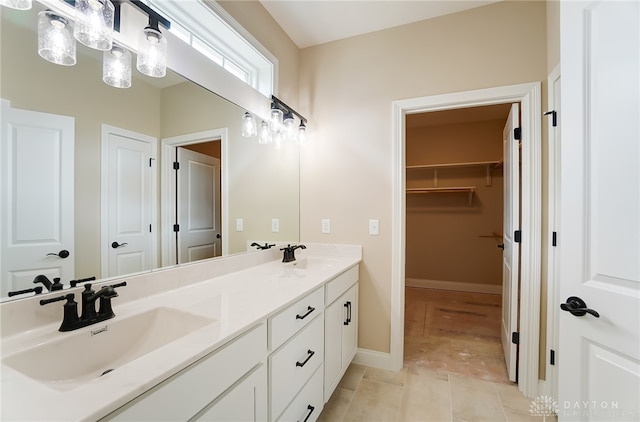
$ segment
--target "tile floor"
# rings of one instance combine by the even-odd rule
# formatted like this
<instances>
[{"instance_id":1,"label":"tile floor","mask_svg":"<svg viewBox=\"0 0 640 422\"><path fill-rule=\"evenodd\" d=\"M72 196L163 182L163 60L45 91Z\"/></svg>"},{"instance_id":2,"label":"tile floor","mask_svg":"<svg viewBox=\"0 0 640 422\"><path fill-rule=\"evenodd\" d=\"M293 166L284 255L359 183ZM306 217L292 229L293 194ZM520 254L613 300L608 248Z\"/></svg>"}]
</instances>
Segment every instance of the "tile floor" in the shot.
<instances>
[{"instance_id":1,"label":"tile floor","mask_svg":"<svg viewBox=\"0 0 640 422\"><path fill-rule=\"evenodd\" d=\"M524 397L513 383L508 381L500 340L500 296L432 290L407 287L405 298L405 366L400 372L392 372L352 364L319 417L321 422L360 421L448 421L454 422L497 421L543 421L542 416L532 416L529 411L531 400ZM554 419L547 416L546 421Z\"/></svg>"}]
</instances>

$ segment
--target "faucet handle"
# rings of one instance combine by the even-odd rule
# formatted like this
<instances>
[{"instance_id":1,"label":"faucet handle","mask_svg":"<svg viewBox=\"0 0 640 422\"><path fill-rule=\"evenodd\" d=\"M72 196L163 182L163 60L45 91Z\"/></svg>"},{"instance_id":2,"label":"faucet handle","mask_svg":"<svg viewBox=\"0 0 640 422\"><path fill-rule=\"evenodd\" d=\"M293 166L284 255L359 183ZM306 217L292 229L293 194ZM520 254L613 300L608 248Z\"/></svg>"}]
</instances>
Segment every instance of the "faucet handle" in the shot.
<instances>
[{"instance_id":1,"label":"faucet handle","mask_svg":"<svg viewBox=\"0 0 640 422\"><path fill-rule=\"evenodd\" d=\"M93 281L97 278L94 276L86 278L82 279L72 280L70 281L70 285L71 287L75 287L79 284L84 283L89 281Z\"/></svg>"},{"instance_id":2,"label":"faucet handle","mask_svg":"<svg viewBox=\"0 0 640 422\"><path fill-rule=\"evenodd\" d=\"M67 300L67 304L71 303L74 301L75 295L72 293L68 293L70 294L63 295L56 297L47 299L43 299L39 302L41 306L51 303L64 300Z\"/></svg>"}]
</instances>

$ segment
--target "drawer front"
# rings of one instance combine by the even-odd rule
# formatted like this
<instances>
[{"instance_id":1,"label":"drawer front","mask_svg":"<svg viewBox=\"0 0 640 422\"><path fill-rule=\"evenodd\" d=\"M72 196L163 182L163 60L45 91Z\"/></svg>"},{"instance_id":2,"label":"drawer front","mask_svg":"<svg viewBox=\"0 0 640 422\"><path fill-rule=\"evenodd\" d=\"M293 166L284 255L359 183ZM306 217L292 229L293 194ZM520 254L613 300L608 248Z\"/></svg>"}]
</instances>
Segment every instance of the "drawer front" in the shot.
<instances>
[{"instance_id":1,"label":"drawer front","mask_svg":"<svg viewBox=\"0 0 640 422\"><path fill-rule=\"evenodd\" d=\"M278 420L284 422L312 422L316 421L322 410L324 405L322 389L323 391L323 385L322 368L318 368L312 377L302 390L294 399Z\"/></svg>"},{"instance_id":2,"label":"drawer front","mask_svg":"<svg viewBox=\"0 0 640 422\"><path fill-rule=\"evenodd\" d=\"M324 357L324 318L316 317L309 325L270 357L270 389L271 405L270 410L271 420L275 420L282 412L310 378L317 368L321 367Z\"/></svg>"},{"instance_id":3,"label":"drawer front","mask_svg":"<svg viewBox=\"0 0 640 422\"><path fill-rule=\"evenodd\" d=\"M325 291L326 292L325 303L330 304L339 297L359 279L359 266L357 265L338 276L326 284Z\"/></svg>"},{"instance_id":4,"label":"drawer front","mask_svg":"<svg viewBox=\"0 0 640 422\"><path fill-rule=\"evenodd\" d=\"M176 374L104 418L103 420L142 421L173 421L190 419L263 360L266 353L266 328L263 324L198 361L192 365Z\"/></svg>"},{"instance_id":5,"label":"drawer front","mask_svg":"<svg viewBox=\"0 0 640 422\"><path fill-rule=\"evenodd\" d=\"M320 288L305 297L273 317L269 319L270 339L270 350L275 350L302 328L308 324L318 315L322 313L324 305L322 288Z\"/></svg>"}]
</instances>

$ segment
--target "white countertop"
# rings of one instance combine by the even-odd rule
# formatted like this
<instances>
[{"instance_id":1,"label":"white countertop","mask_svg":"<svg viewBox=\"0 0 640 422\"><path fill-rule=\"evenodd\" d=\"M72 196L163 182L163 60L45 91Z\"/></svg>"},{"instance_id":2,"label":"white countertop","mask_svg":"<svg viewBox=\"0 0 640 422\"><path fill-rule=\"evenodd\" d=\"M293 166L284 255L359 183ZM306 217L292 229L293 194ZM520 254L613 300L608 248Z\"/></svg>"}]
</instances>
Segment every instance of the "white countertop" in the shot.
<instances>
[{"instance_id":1,"label":"white countertop","mask_svg":"<svg viewBox=\"0 0 640 422\"><path fill-rule=\"evenodd\" d=\"M61 319L4 337L4 330L9 322L3 321L0 416L1 421L25 420L47 421L98 420L162 381L260 323L303 296L322 286L328 281L361 261L361 246L314 247L296 251L297 262L284 264L279 259L253 266L133 300L126 300L128 286L117 289L121 297L112 300L116 317L101 323L67 333L57 332ZM214 319L212 323L124 365L101 377L95 378L72 389L59 388L30 378L5 364L4 358L36 345L81 332L89 332L119 319L123 319L159 307L169 307ZM19 318L19 311L2 312L3 317ZM78 349L77 360L92 359ZM177 276L185 277L178 268L173 269ZM61 301L47 307L62 308ZM33 304L35 312L40 306L34 299ZM216 266L216 260L212 260L210 265Z\"/></svg>"}]
</instances>

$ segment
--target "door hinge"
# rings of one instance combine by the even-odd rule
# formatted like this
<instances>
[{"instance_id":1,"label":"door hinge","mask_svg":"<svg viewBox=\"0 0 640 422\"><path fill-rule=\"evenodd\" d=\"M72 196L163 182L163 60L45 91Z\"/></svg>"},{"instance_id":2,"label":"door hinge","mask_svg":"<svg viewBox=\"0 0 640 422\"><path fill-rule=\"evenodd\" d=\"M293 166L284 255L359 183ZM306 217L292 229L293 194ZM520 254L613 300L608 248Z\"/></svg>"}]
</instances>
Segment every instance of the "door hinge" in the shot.
<instances>
[{"instance_id":1,"label":"door hinge","mask_svg":"<svg viewBox=\"0 0 640 422\"><path fill-rule=\"evenodd\" d=\"M511 340L513 344L519 344L519 333L517 332L512 332L512 338Z\"/></svg>"},{"instance_id":2,"label":"door hinge","mask_svg":"<svg viewBox=\"0 0 640 422\"><path fill-rule=\"evenodd\" d=\"M173 169L175 170L179 170L180 166L179 161L178 163L177 161L173 163Z\"/></svg>"},{"instance_id":3,"label":"door hinge","mask_svg":"<svg viewBox=\"0 0 640 422\"><path fill-rule=\"evenodd\" d=\"M514 139L519 140L521 139L521 128L515 128L514 131Z\"/></svg>"},{"instance_id":4,"label":"door hinge","mask_svg":"<svg viewBox=\"0 0 640 422\"><path fill-rule=\"evenodd\" d=\"M557 126L557 112L554 110L550 110L552 111L545 112L544 115L551 115L552 117L552 126L555 127Z\"/></svg>"},{"instance_id":5,"label":"door hinge","mask_svg":"<svg viewBox=\"0 0 640 422\"><path fill-rule=\"evenodd\" d=\"M552 246L556 247L557 245L557 232L553 231L555 232L552 232Z\"/></svg>"},{"instance_id":6,"label":"door hinge","mask_svg":"<svg viewBox=\"0 0 640 422\"><path fill-rule=\"evenodd\" d=\"M516 230L514 233L514 241L518 243L522 242L521 241L521 232L520 230Z\"/></svg>"},{"instance_id":7,"label":"door hinge","mask_svg":"<svg viewBox=\"0 0 640 422\"><path fill-rule=\"evenodd\" d=\"M179 224L174 224L173 229L174 232L178 232L180 231L180 227Z\"/></svg>"},{"instance_id":8,"label":"door hinge","mask_svg":"<svg viewBox=\"0 0 640 422\"><path fill-rule=\"evenodd\" d=\"M555 365L555 351L552 349L550 349L550 365Z\"/></svg>"}]
</instances>

